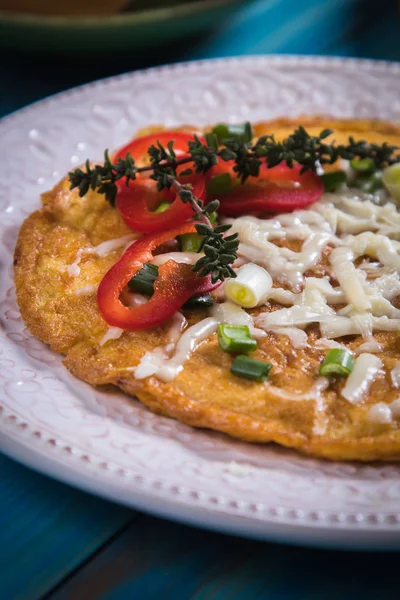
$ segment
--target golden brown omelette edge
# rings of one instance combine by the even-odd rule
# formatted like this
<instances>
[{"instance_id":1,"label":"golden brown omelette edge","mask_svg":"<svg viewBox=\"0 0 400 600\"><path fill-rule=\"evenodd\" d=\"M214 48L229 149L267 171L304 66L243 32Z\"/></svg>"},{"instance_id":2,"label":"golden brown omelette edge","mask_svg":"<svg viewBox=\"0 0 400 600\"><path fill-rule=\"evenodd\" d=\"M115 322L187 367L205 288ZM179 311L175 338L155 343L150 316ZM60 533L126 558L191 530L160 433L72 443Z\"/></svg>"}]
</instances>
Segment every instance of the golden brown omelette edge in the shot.
<instances>
[{"instance_id":1,"label":"golden brown omelette edge","mask_svg":"<svg viewBox=\"0 0 400 600\"><path fill-rule=\"evenodd\" d=\"M95 295L77 296L67 274L59 270L71 263L80 247L124 235L129 232L116 211L94 192L81 200L75 190L70 193L67 180L63 180L51 191L43 195L43 208L29 216L21 228L15 254L15 279L18 303L24 320L31 332L57 352L65 354L64 365L76 376L94 385L113 384L129 395L136 396L154 412L177 419L191 426L213 429L250 442L275 442L313 456L342 460L400 460L400 430L384 428L371 431L365 421L365 414L371 403L380 400L391 402L397 393L391 389L389 376L375 382L365 405L356 408L340 397L340 382L323 394L326 422L318 429L319 415L313 401L288 401L268 392L269 383L263 384L238 379L229 372L231 357L219 349L215 335L203 343L173 382L165 383L151 377L143 381L136 380L127 368L135 366L144 352L165 342L167 327L145 332L125 332L120 339L111 341L100 348L99 343L107 328L100 316ZM324 351L311 346L308 350L293 351L286 337L270 334L260 343L255 357L273 362L274 368L269 379L274 387L278 384L287 391L307 391L315 380ZM350 135L365 137L370 141L400 143L400 126L376 120L348 120L306 116L297 118L279 119L254 125L255 135L274 132L277 138L285 136L302 123L311 134L328 127L335 130L334 138L340 143ZM120 255L118 251L104 258L85 257L82 270L85 279L82 284L96 285ZM396 335L385 333L376 335L385 348L381 357L388 371L400 357L400 346ZM204 318L205 312L186 313L191 324ZM149 128L139 133L144 134L155 129ZM205 397L211 390L212 398ZM357 339L350 346L358 345Z\"/></svg>"}]
</instances>

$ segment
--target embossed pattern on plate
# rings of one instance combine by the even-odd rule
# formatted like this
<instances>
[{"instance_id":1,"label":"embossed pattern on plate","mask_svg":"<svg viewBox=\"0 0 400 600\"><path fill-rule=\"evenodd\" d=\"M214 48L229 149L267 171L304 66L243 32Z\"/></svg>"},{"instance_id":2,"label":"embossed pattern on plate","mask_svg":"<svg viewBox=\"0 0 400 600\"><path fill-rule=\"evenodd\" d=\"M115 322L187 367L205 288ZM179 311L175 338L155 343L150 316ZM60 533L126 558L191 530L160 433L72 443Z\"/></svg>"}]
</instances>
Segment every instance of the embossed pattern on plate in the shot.
<instances>
[{"instance_id":1,"label":"embossed pattern on plate","mask_svg":"<svg viewBox=\"0 0 400 600\"><path fill-rule=\"evenodd\" d=\"M340 464L314 460L272 445L264 447L242 443L213 432L198 431L169 419L153 415L145 407L113 390L99 391L71 376L63 367L60 358L28 333L17 310L12 280L12 253L22 219L39 205L39 194L54 185L66 171L86 158L101 159L103 147L116 147L127 141L138 128L148 124L207 123L223 119L232 121L259 120L284 115L328 113L337 116L377 117L400 121L400 65L367 61L297 57L248 57L182 64L133 73L96 82L44 100L4 119L0 124L0 147L6 178L0 189L1 234L0 303L1 334L0 359L0 448L28 465L65 481L126 504L188 522L267 539L347 547L400 547L400 467L393 465Z\"/></svg>"}]
</instances>

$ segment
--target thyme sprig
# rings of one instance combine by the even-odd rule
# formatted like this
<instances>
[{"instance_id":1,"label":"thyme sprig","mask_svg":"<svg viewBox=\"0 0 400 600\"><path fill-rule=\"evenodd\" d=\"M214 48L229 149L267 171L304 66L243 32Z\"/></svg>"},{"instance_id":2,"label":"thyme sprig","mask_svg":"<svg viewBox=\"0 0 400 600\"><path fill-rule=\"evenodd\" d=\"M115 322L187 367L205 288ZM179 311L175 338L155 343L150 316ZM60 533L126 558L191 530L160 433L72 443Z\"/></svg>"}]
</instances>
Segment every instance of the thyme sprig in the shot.
<instances>
[{"instance_id":1,"label":"thyme sprig","mask_svg":"<svg viewBox=\"0 0 400 600\"><path fill-rule=\"evenodd\" d=\"M209 217L214 213L218 211L219 205L219 200L214 200L204 207L202 202L193 195L190 184L181 184L170 175L170 185L177 191L183 203L190 203L194 213L194 219L199 222L195 224L196 232L203 237L198 252L204 252L204 256L198 260L192 268L201 278L211 273L211 279L213 283L219 280L222 282L227 278L232 277L236 277L236 272L229 266L236 260L239 241L237 232L224 238L224 233L232 227L228 224L213 226Z\"/></svg>"},{"instance_id":2,"label":"thyme sprig","mask_svg":"<svg viewBox=\"0 0 400 600\"><path fill-rule=\"evenodd\" d=\"M301 165L301 172L312 171L317 172L322 165L333 164L340 158L348 160L370 158L378 169L400 161L400 155L395 153L400 147L387 144L373 144L350 137L347 144L328 143L324 141L334 132L329 129L322 130L318 136L311 136L302 125L285 139L278 142L273 135L265 135L254 141L250 123L246 123L242 128L217 125L212 132L205 135L205 143L196 135L188 143L187 154L179 159L175 153L173 140L164 147L159 141L148 149L150 164L142 167L137 166L133 157L129 154L112 162L106 149L103 164L92 165L87 160L84 169L79 168L69 173L71 189L78 188L80 196L84 196L91 189L103 194L110 203L114 205L118 189L117 182L124 177L127 186L136 179L138 173L149 172L159 191L174 186L183 202L189 202L193 209L197 232L204 237L201 249L205 254L193 267L200 277L210 273L214 281L236 276L231 266L237 256L238 242L237 235L225 236L231 225L212 226L208 217L210 213L216 210L214 202L205 207L193 194L191 188L178 182L178 168L188 163L188 169L179 170L179 175L188 175L194 172L205 174L220 161L235 161L234 170L242 184L250 177L258 177L263 163L270 169L283 162L292 168L295 162Z\"/></svg>"}]
</instances>

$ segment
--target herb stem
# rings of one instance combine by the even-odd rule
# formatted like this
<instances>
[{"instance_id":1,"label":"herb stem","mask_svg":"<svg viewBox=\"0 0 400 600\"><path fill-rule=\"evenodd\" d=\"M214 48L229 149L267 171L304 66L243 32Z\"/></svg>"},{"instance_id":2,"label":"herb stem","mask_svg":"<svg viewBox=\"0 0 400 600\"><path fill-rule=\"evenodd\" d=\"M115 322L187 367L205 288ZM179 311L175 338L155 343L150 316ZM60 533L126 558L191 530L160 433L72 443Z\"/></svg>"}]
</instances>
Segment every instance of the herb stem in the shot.
<instances>
[{"instance_id":1,"label":"herb stem","mask_svg":"<svg viewBox=\"0 0 400 600\"><path fill-rule=\"evenodd\" d=\"M190 184L182 184L177 179L179 175L206 174L221 160L235 163L233 169L242 184L250 177L258 177L262 165L271 168L283 163L292 168L295 163L301 165L301 173L310 170L320 175L324 165L333 164L340 158L348 160L357 159L358 164L368 164L371 169L379 169L400 162L399 147L384 143L379 145L350 137L347 144L339 145L333 142L327 144L326 140L334 131L325 128L318 136L311 136L301 125L283 141L276 140L274 135L265 135L254 141L250 123L236 131L238 127L216 126L211 133L205 134L205 141L194 134L193 139L188 141L187 154L178 159L173 148L173 139L164 147L159 141L148 148L149 164L138 167L130 153L112 162L106 149L103 164L92 165L87 161L84 168L78 168L68 174L72 189L78 188L80 197L85 196L90 189L104 195L113 206L119 189L117 183L123 179L126 185L135 180L138 173L150 172L150 178L156 182L158 191L173 187L184 203L189 203L193 210L193 218L198 221L195 226L197 233L203 238L199 250L205 253L192 268L201 277L210 274L213 282L237 275L230 266L237 257L239 242L237 233L226 236L226 232L232 227L228 224L212 226L209 216L219 208L219 203L216 199L204 207L202 201L194 196ZM189 168L177 173L177 167L190 163Z\"/></svg>"},{"instance_id":2,"label":"herb stem","mask_svg":"<svg viewBox=\"0 0 400 600\"><path fill-rule=\"evenodd\" d=\"M199 204L199 200L192 194L190 194L190 198L188 194L188 201L197 217L197 220L205 224L212 229L213 225L207 215ZM181 197L182 192L185 192L185 190L189 190L190 188L182 184L176 179L171 176L168 177L172 187L176 190L177 194Z\"/></svg>"},{"instance_id":3,"label":"herb stem","mask_svg":"<svg viewBox=\"0 0 400 600\"><path fill-rule=\"evenodd\" d=\"M193 162L193 158L191 156L187 156L187 157L180 159L176 159L172 161L165 160L160 162L161 167L162 166L171 166L175 167ZM141 173L145 172L152 171L154 170L154 166L155 165L152 164L141 167L136 167L135 170L136 173Z\"/></svg>"}]
</instances>

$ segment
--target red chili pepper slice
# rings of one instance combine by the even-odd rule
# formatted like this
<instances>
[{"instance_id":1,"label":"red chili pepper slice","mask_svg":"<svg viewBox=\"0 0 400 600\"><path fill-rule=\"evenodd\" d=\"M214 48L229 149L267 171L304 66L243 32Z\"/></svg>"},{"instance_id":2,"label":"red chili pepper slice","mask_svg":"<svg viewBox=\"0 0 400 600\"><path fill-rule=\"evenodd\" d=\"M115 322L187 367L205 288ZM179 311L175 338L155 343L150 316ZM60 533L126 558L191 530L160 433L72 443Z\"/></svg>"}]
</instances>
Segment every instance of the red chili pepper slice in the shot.
<instances>
[{"instance_id":1,"label":"red chili pepper slice","mask_svg":"<svg viewBox=\"0 0 400 600\"><path fill-rule=\"evenodd\" d=\"M153 257L152 251L162 244L182 234L196 232L193 222L189 222L159 234L144 236L131 245L119 260L106 274L103 278L98 289L97 299L100 311L104 319L110 326L114 326L129 330L143 330L155 327L163 323L172 317L190 297L211 291L219 286L220 282L212 284L210 276L198 278L189 265L169 260L163 265L159 267L159 275L154 284L154 293L147 303L131 307L124 306L119 298L122 291L129 281L143 266L147 262L151 261Z\"/></svg>"},{"instance_id":2,"label":"red chili pepper slice","mask_svg":"<svg viewBox=\"0 0 400 600\"><path fill-rule=\"evenodd\" d=\"M177 154L177 158L182 158L187 154L188 146L188 142L194 140L194 134L190 134L171 130L164 130L157 133L154 133L134 139L115 153L114 160L125 157L129 151L138 166L145 166L149 164L149 158L147 152L148 148L152 145L156 146L158 140L165 148L170 140L174 141L174 150ZM205 140L199 135L200 140L205 143Z\"/></svg>"},{"instance_id":3,"label":"red chili pepper slice","mask_svg":"<svg viewBox=\"0 0 400 600\"><path fill-rule=\"evenodd\" d=\"M119 189L116 200L116 206L120 212L123 219L127 226L136 231L146 233L155 233L160 232L183 223L192 216L193 212L189 204L184 204L173 189L165 189L161 193L157 191L155 182L148 177L147 173L138 174L137 180L130 182L128 188L125 184L125 179L119 180L118 185ZM116 153L114 159L125 157L128 152L132 155L138 165L145 166L148 162L147 150L152 145L157 145L157 140L165 147L169 141L174 140L174 149L178 158L182 158L186 155L189 141L193 139L193 134L189 134L172 131L165 131L136 139L132 141ZM203 200L205 196L205 188L207 179L202 175L191 174L193 175L179 177L180 183L190 183L193 188L193 192L196 197ZM154 212L161 202L166 200L172 203L169 209L161 213ZM178 174L185 169L191 165L182 165L178 170Z\"/></svg>"},{"instance_id":4,"label":"red chili pepper slice","mask_svg":"<svg viewBox=\"0 0 400 600\"><path fill-rule=\"evenodd\" d=\"M228 216L236 216L266 212L288 212L306 207L320 199L324 191L322 179L311 170L301 174L301 166L295 163L292 169L284 163L269 169L264 163L261 167L259 177L255 178L250 177L243 185L237 180L237 175L233 170L234 162L230 161L226 163L221 162L213 168L213 176L227 172L231 174L233 186L227 193L218 195L220 202L220 212ZM209 200L213 199L212 195Z\"/></svg>"},{"instance_id":5,"label":"red chili pepper slice","mask_svg":"<svg viewBox=\"0 0 400 600\"><path fill-rule=\"evenodd\" d=\"M129 183L129 187L124 186L119 188L116 200L116 206L127 226L137 232L150 233L158 233L183 223L193 216L193 211L189 203L185 204L177 194L173 194L173 201L168 209L161 213L153 212L161 202L166 200L165 196L156 190L156 183L148 178L140 178ZM200 175L192 175L179 178L180 183L191 183L193 194L200 199L204 199L206 191L206 179Z\"/></svg>"}]
</instances>

